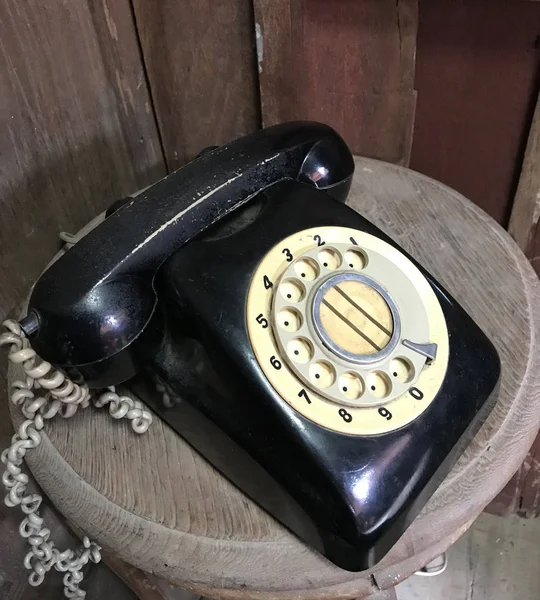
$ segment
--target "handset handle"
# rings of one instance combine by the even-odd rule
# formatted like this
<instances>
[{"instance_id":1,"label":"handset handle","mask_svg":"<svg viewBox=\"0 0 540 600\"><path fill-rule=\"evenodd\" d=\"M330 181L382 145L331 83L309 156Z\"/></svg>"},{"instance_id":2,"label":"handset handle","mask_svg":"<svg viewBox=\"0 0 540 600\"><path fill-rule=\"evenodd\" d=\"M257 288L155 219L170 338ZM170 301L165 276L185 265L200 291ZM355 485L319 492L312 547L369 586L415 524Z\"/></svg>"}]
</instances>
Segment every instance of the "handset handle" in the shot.
<instances>
[{"instance_id":1,"label":"handset handle","mask_svg":"<svg viewBox=\"0 0 540 600\"><path fill-rule=\"evenodd\" d=\"M351 154L342 138L329 126L311 122L293 122L274 126L244 137L209 152L167 176L124 205L88 234L47 270L36 283L29 302L30 319L22 322L30 330L32 347L44 358L57 365L78 367L82 374L99 385L118 382L132 376L136 370L131 353L124 353L146 328L154 314L157 300L153 285L154 276L164 260L198 234L265 188L283 179L291 179L309 183L343 201L349 189L354 166ZM91 375L96 368L102 375ZM115 357L110 366L106 362ZM117 366L126 363L125 369Z\"/></svg>"}]
</instances>

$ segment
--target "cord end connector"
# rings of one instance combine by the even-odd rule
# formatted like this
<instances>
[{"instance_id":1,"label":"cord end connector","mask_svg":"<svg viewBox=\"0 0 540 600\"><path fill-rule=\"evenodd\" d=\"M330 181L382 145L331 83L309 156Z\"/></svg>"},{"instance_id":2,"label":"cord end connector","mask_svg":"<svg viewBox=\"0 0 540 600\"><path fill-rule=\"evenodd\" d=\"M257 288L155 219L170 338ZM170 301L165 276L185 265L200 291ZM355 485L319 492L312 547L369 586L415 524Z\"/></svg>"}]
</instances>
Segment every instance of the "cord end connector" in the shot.
<instances>
[{"instance_id":1,"label":"cord end connector","mask_svg":"<svg viewBox=\"0 0 540 600\"><path fill-rule=\"evenodd\" d=\"M19 324L26 336L30 337L38 331L40 326L39 317L35 310L31 310L28 315L20 320Z\"/></svg>"}]
</instances>

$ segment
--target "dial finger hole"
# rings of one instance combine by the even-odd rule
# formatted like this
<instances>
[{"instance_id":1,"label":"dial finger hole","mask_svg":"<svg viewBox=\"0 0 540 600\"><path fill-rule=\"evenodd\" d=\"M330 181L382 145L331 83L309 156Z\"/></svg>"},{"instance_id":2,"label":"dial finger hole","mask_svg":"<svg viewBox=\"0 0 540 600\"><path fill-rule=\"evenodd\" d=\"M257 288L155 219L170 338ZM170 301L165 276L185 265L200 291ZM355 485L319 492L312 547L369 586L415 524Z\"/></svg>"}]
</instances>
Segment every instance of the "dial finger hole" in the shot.
<instances>
[{"instance_id":1,"label":"dial finger hole","mask_svg":"<svg viewBox=\"0 0 540 600\"><path fill-rule=\"evenodd\" d=\"M345 373L340 376L338 384L341 392L346 399L353 400L357 400L363 394L364 390L364 385L362 380L359 376L354 373Z\"/></svg>"},{"instance_id":2,"label":"dial finger hole","mask_svg":"<svg viewBox=\"0 0 540 600\"><path fill-rule=\"evenodd\" d=\"M302 280L307 281L312 281L318 277L319 273L319 268L317 264L313 259L307 258L300 258L294 265L294 269L296 273Z\"/></svg>"},{"instance_id":3,"label":"dial finger hole","mask_svg":"<svg viewBox=\"0 0 540 600\"><path fill-rule=\"evenodd\" d=\"M407 359L403 357L399 357L392 360L390 364L390 372L393 378L397 381L401 383L408 383L412 381L414 377L414 367L412 363Z\"/></svg>"},{"instance_id":4,"label":"dial finger hole","mask_svg":"<svg viewBox=\"0 0 540 600\"><path fill-rule=\"evenodd\" d=\"M307 363L313 356L313 348L311 342L305 338L298 337L292 340L287 344L287 352L289 356L294 362L302 364Z\"/></svg>"},{"instance_id":5,"label":"dial finger hole","mask_svg":"<svg viewBox=\"0 0 540 600\"><path fill-rule=\"evenodd\" d=\"M317 387L326 388L333 384L336 378L335 371L331 364L325 361L318 361L310 365L309 370L309 378Z\"/></svg>"},{"instance_id":6,"label":"dial finger hole","mask_svg":"<svg viewBox=\"0 0 540 600\"><path fill-rule=\"evenodd\" d=\"M279 287L281 295L288 301L293 302L299 302L304 298L305 294L305 288L303 284L299 281L294 279L287 279L281 283Z\"/></svg>"},{"instance_id":7,"label":"dial finger hole","mask_svg":"<svg viewBox=\"0 0 540 600\"><path fill-rule=\"evenodd\" d=\"M277 321L280 327L286 331L291 332L295 332L299 330L302 325L302 317L299 311L293 308L289 307L281 310L277 316Z\"/></svg>"},{"instance_id":8,"label":"dial finger hole","mask_svg":"<svg viewBox=\"0 0 540 600\"><path fill-rule=\"evenodd\" d=\"M366 383L367 384L367 388L374 397L379 398L384 398L388 396L391 392L392 386L391 382L388 376L384 373L380 371L374 371L368 375Z\"/></svg>"},{"instance_id":9,"label":"dial finger hole","mask_svg":"<svg viewBox=\"0 0 540 600\"><path fill-rule=\"evenodd\" d=\"M335 249L329 248L325 248L319 252L318 257L319 263L324 267L330 269L337 269L341 264L341 255Z\"/></svg>"},{"instance_id":10,"label":"dial finger hole","mask_svg":"<svg viewBox=\"0 0 540 600\"><path fill-rule=\"evenodd\" d=\"M360 270L364 269L367 265L368 261L367 256L364 252L354 249L356 250L349 250L345 252L344 259L346 265L350 268L356 270Z\"/></svg>"}]
</instances>

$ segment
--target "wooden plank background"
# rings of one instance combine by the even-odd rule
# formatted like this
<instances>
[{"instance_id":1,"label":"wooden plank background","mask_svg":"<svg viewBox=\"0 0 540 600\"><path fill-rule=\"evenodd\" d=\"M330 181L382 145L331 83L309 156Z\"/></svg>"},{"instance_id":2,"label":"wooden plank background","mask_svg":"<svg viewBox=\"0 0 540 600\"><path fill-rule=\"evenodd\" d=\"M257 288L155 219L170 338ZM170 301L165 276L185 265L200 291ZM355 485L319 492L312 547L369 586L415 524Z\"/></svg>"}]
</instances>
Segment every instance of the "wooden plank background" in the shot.
<instances>
[{"instance_id":1,"label":"wooden plank background","mask_svg":"<svg viewBox=\"0 0 540 600\"><path fill-rule=\"evenodd\" d=\"M181 2L174 0L133 0L137 25L168 167L173 170L195 157L202 148L212 145L219 145L259 128L260 124L257 84L252 0L188 0Z\"/></svg>"},{"instance_id":2,"label":"wooden plank background","mask_svg":"<svg viewBox=\"0 0 540 600\"><path fill-rule=\"evenodd\" d=\"M325 0L254 0L258 50L258 62L263 124L268 125L288 120L311 119L326 122L334 127L342 134L354 153L407 165L410 153L415 106L414 77L417 22L417 0L342 0L332 3Z\"/></svg>"},{"instance_id":3,"label":"wooden plank background","mask_svg":"<svg viewBox=\"0 0 540 600\"><path fill-rule=\"evenodd\" d=\"M134 191L166 173L129 1L120 0L92 3L49 0L45 3L32 3L4 0L0 4L0 244L2 249L0 261L0 318L19 303L40 271L60 247L58 231L75 231L115 199ZM32 600L61 596L62 584L60 575L48 577L42 589L28 588L28 573L21 563L28 545L17 535L21 512L10 508L0 502L0 597L12 600ZM95 596L110 594L120 600L132 599L133 595L103 565L91 569L89 585ZM43 512L60 547L73 546L74 537L53 508L46 503ZM6 447L12 432L6 398L6 382L1 375L2 397L0 403L0 447ZM3 375L6 364L3 352L0 366Z\"/></svg>"},{"instance_id":4,"label":"wooden plank background","mask_svg":"<svg viewBox=\"0 0 540 600\"><path fill-rule=\"evenodd\" d=\"M503 0L339 0L211 0L187 1L115 0L31 3L2 0L0 7L0 245L0 317L4 316L21 300L45 264L59 247L58 232L75 230L116 199L151 183L195 156L204 146L220 144L259 127L288 119L318 119L339 129L356 153L411 166L463 192L505 226L509 220L512 234L540 273L539 186L539 107L531 127L540 78L540 3ZM518 511L531 516L540 513L538 440L528 459L493 508L499 512ZM0 442L5 445L10 434L5 402L0 402ZM0 533L14 531L14 514L0 507Z\"/></svg>"},{"instance_id":5,"label":"wooden plank background","mask_svg":"<svg viewBox=\"0 0 540 600\"><path fill-rule=\"evenodd\" d=\"M83 2L66 3L56 0L43 4L21 3L14 0L0 2L0 120L3 129L0 138L0 191L2 206L0 213L0 243L3 250L0 265L0 311L2 316L18 302L49 258L59 248L58 231L76 230L112 201L145 185L165 174L162 156L128 0L87 4Z\"/></svg>"},{"instance_id":6,"label":"wooden plank background","mask_svg":"<svg viewBox=\"0 0 540 600\"><path fill-rule=\"evenodd\" d=\"M520 247L530 259L538 274L540 275L540 154L540 95L537 102L528 138L527 145L509 225L509 230Z\"/></svg>"},{"instance_id":7,"label":"wooden plank background","mask_svg":"<svg viewBox=\"0 0 540 600\"><path fill-rule=\"evenodd\" d=\"M519 3L497 0L468 0L462 3L452 0L420 1L420 15L417 51L416 85L418 98L411 167L450 185L480 206L503 225L507 226L520 169L520 158L523 154L534 104L540 70L540 53L538 46L540 7L539 3Z\"/></svg>"}]
</instances>

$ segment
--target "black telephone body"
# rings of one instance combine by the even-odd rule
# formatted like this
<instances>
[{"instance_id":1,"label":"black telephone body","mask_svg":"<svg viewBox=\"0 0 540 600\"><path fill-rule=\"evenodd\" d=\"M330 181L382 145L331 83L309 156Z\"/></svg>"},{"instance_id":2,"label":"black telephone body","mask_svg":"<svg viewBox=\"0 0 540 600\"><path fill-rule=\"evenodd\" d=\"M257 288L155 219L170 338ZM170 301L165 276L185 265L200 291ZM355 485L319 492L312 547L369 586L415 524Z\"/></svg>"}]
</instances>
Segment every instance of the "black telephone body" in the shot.
<instances>
[{"instance_id":1,"label":"black telephone body","mask_svg":"<svg viewBox=\"0 0 540 600\"><path fill-rule=\"evenodd\" d=\"M231 480L290 529L341 568L356 572L371 567L386 554L435 490L486 417L493 404L500 370L499 358L491 342L457 302L418 263L377 227L344 204L353 177L354 161L344 141L330 127L312 122L294 122L271 127L207 152L122 205L50 267L35 284L22 326L36 352L55 365L83 377L92 388L127 382L168 423Z\"/></svg>"}]
</instances>

